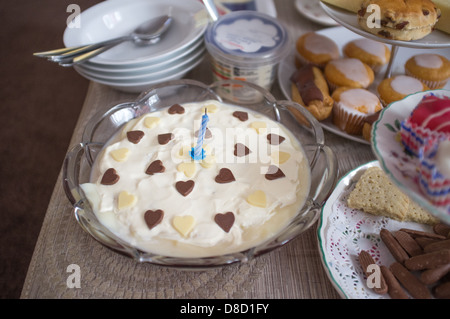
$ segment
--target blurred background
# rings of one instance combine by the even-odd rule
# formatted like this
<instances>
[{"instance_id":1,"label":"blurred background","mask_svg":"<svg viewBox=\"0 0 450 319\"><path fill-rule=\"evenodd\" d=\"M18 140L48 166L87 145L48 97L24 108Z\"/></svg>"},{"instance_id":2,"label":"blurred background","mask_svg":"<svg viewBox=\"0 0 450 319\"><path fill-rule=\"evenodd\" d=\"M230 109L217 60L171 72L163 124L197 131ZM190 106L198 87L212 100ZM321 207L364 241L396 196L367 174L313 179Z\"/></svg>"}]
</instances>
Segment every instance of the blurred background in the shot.
<instances>
[{"instance_id":1,"label":"blurred background","mask_svg":"<svg viewBox=\"0 0 450 319\"><path fill-rule=\"evenodd\" d=\"M62 35L66 27L66 20L72 12L67 12L68 5L72 3L79 5L82 11L100 2L99 0L17 0L13 2L0 0L0 19L2 23L0 30L1 51L0 70L0 190L0 299L19 298L28 267L50 198L64 159L72 133L85 98L89 82L70 68L64 68L40 58L34 57L33 52L63 47Z\"/></svg>"}]
</instances>

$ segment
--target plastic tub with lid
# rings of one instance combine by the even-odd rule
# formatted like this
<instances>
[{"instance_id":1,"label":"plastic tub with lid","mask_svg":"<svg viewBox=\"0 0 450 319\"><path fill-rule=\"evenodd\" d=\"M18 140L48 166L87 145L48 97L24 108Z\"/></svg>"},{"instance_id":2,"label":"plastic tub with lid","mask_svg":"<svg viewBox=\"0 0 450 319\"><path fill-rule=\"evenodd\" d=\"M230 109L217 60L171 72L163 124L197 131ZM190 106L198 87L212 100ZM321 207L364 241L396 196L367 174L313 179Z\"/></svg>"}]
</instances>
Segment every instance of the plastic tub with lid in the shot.
<instances>
[{"instance_id":1,"label":"plastic tub with lid","mask_svg":"<svg viewBox=\"0 0 450 319\"><path fill-rule=\"evenodd\" d=\"M237 11L222 16L214 23L209 26L205 34L205 44L210 56L214 81L231 79L247 81L258 85L266 89L270 89L275 79L278 65L281 60L286 57L290 50L290 40L287 29L276 19L265 14L254 11ZM234 91L234 95L239 94L241 99L248 93L238 86L228 88ZM253 95L247 98L254 99Z\"/></svg>"}]
</instances>

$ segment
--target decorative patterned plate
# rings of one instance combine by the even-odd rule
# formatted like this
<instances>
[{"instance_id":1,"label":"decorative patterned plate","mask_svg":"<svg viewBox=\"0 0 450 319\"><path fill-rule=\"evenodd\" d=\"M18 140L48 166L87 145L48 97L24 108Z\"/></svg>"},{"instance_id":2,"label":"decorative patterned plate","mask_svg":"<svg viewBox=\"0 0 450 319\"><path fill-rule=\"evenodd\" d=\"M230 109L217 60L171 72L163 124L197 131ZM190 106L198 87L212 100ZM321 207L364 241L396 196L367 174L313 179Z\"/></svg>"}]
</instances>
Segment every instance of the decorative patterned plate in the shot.
<instances>
[{"instance_id":1,"label":"decorative patterned plate","mask_svg":"<svg viewBox=\"0 0 450 319\"><path fill-rule=\"evenodd\" d=\"M418 172L417 174L418 159L406 152L399 138L400 123L409 115L425 94L432 92L442 95L450 96L450 90L433 90L410 95L403 99L393 103L382 110L379 120L373 124L372 139L372 148L383 169L394 183L415 201L432 214L444 222L450 224L450 215L445 209L434 206L421 191L418 184Z\"/></svg>"},{"instance_id":2,"label":"decorative patterned plate","mask_svg":"<svg viewBox=\"0 0 450 319\"><path fill-rule=\"evenodd\" d=\"M339 294L344 298L351 299L380 299L389 298L388 294L382 295L374 293L366 284L366 278L357 258L361 250L367 250L372 256L378 265L390 266L395 260L379 236L379 232L383 228L393 231L403 228L415 229L425 231L431 231L431 227L411 222L400 222L386 217L376 216L349 208L346 204L347 198L362 174L368 168L374 166L380 166L377 160L363 165L351 171L340 180L335 189L323 207L319 222L318 231L319 248L326 273Z\"/></svg>"}]
</instances>

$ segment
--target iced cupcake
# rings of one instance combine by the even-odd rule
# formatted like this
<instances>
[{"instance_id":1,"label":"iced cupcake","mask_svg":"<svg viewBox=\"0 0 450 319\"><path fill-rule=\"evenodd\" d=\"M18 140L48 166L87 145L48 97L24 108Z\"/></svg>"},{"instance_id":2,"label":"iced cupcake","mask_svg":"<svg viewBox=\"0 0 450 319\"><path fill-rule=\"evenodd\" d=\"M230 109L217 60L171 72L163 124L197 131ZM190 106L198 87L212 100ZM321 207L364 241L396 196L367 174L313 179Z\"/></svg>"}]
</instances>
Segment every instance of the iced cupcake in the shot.
<instances>
[{"instance_id":1,"label":"iced cupcake","mask_svg":"<svg viewBox=\"0 0 450 319\"><path fill-rule=\"evenodd\" d=\"M392 77L382 80L378 86L377 89L378 94L383 104L387 105L391 103L402 99L408 95L411 94L427 90L429 89L426 85L417 79L409 76L403 75L397 75Z\"/></svg>"},{"instance_id":2,"label":"iced cupcake","mask_svg":"<svg viewBox=\"0 0 450 319\"><path fill-rule=\"evenodd\" d=\"M340 58L329 62L325 67L324 72L326 78L329 85L330 91L333 91L339 87L367 88L374 82L374 72L368 65L355 58Z\"/></svg>"},{"instance_id":3,"label":"iced cupcake","mask_svg":"<svg viewBox=\"0 0 450 319\"><path fill-rule=\"evenodd\" d=\"M450 77L450 61L446 57L436 54L428 53L416 55L408 59L405 65L405 73L410 76L417 78L425 84L431 89L435 89L444 87Z\"/></svg>"},{"instance_id":4,"label":"iced cupcake","mask_svg":"<svg viewBox=\"0 0 450 319\"><path fill-rule=\"evenodd\" d=\"M444 208L450 215L450 138L448 139L444 139L436 142L430 150L419 152L420 163L419 172L419 181L420 189L431 202L435 205Z\"/></svg>"},{"instance_id":5,"label":"iced cupcake","mask_svg":"<svg viewBox=\"0 0 450 319\"><path fill-rule=\"evenodd\" d=\"M349 42L344 46L343 51L344 56L350 58L356 58L360 60L371 67L374 72L376 73L385 65L389 62L391 53L388 46L380 42L365 38L359 38Z\"/></svg>"},{"instance_id":6,"label":"iced cupcake","mask_svg":"<svg viewBox=\"0 0 450 319\"><path fill-rule=\"evenodd\" d=\"M450 98L447 96L440 96L430 93L425 95L421 101L407 118L401 122L401 141L407 151L414 155L419 156L419 152L427 152L433 145L437 141L450 138Z\"/></svg>"},{"instance_id":7,"label":"iced cupcake","mask_svg":"<svg viewBox=\"0 0 450 319\"><path fill-rule=\"evenodd\" d=\"M377 96L368 90L360 88L340 87L333 92L332 97L335 102L333 109L333 123L341 130L353 135L361 135L366 117L379 111L382 109L382 105Z\"/></svg>"},{"instance_id":8,"label":"iced cupcake","mask_svg":"<svg viewBox=\"0 0 450 319\"><path fill-rule=\"evenodd\" d=\"M296 45L296 61L297 67L307 64L311 64L318 67L323 69L328 62L334 59L336 59L340 57L339 49L335 42L329 38L323 35L319 34L315 32L307 32L298 38Z\"/></svg>"}]
</instances>

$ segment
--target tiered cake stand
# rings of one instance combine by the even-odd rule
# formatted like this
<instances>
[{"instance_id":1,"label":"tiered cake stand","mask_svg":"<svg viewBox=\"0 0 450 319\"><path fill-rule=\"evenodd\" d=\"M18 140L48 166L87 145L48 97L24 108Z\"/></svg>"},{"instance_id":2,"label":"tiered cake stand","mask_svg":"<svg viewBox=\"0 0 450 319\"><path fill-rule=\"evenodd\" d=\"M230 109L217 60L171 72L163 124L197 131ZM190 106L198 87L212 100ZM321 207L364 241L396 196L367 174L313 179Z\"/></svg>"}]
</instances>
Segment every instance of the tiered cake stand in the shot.
<instances>
[{"instance_id":1,"label":"tiered cake stand","mask_svg":"<svg viewBox=\"0 0 450 319\"><path fill-rule=\"evenodd\" d=\"M391 76L394 63L399 47L407 47L419 49L421 48L426 49L446 48L450 46L450 36L438 30L435 30L430 34L420 40L410 41L406 41L392 40L379 37L364 30L359 26L356 14L322 2L319 3L326 13L337 22L344 27L364 37L391 45L391 58L386 70L385 79Z\"/></svg>"}]
</instances>

